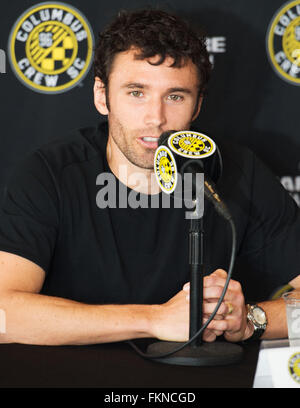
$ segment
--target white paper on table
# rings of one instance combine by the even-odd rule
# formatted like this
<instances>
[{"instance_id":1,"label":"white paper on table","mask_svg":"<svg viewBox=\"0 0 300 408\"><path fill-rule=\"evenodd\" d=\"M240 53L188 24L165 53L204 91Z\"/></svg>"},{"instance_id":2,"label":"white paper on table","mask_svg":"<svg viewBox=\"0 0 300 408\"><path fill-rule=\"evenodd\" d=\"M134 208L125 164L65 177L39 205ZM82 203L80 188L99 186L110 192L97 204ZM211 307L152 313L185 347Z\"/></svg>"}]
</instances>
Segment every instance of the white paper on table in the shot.
<instances>
[{"instance_id":1,"label":"white paper on table","mask_svg":"<svg viewBox=\"0 0 300 408\"><path fill-rule=\"evenodd\" d=\"M291 347L287 346L283 347L272 347L268 346L260 349L254 382L253 387L256 388L300 388L300 347Z\"/></svg>"}]
</instances>

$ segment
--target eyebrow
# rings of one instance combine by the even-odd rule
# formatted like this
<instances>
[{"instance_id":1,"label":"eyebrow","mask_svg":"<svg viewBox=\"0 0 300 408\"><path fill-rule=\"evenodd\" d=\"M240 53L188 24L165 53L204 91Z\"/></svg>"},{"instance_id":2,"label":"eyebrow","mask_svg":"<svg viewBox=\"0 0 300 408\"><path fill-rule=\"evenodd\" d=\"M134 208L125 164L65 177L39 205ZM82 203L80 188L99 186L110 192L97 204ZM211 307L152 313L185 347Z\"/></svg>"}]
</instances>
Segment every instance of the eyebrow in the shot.
<instances>
[{"instance_id":1,"label":"eyebrow","mask_svg":"<svg viewBox=\"0 0 300 408\"><path fill-rule=\"evenodd\" d=\"M126 88L130 89L134 88L143 89L148 89L151 87L145 84L133 82L128 82L123 85L122 88ZM192 92L189 88L177 87L172 87L167 90L168 93L179 92L188 93L186 94L191 94Z\"/></svg>"}]
</instances>

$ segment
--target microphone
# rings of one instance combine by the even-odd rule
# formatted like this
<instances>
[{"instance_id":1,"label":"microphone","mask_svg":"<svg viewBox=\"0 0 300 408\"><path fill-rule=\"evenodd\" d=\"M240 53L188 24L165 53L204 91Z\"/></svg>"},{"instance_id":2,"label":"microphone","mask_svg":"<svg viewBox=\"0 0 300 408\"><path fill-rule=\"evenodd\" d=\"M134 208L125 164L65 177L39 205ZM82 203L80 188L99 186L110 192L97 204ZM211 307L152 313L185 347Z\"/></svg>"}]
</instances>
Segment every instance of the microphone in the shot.
<instances>
[{"instance_id":1,"label":"microphone","mask_svg":"<svg viewBox=\"0 0 300 408\"><path fill-rule=\"evenodd\" d=\"M219 149L213 140L202 133L191 131L180 131L170 130L162 133L158 141L158 146L155 157L157 158L161 149L168 148L174 153L171 157L174 161L174 171L178 169L182 177L186 174L196 175L198 173L204 173L204 194L207 200L212 203L219 214L227 220L231 220L231 215L226 205L220 196L215 183L220 179L222 172L222 158ZM194 192L196 188L196 179L192 176L192 185ZM163 190L168 194L173 193L174 189L171 192ZM156 175L159 179L159 175L156 171ZM157 170L157 162L155 167Z\"/></svg>"}]
</instances>

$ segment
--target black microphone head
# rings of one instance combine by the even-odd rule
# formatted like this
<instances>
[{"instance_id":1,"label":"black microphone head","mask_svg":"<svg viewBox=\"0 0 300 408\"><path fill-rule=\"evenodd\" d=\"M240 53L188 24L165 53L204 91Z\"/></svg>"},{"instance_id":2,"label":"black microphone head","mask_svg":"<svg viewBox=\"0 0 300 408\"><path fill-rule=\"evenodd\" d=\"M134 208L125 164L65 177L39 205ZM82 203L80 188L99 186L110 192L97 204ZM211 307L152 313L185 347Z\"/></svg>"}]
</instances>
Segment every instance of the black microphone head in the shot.
<instances>
[{"instance_id":1,"label":"black microphone head","mask_svg":"<svg viewBox=\"0 0 300 408\"><path fill-rule=\"evenodd\" d=\"M183 161L180 167L180 172L183 177L184 173L190 173L205 172L205 167L203 161L200 159L195 160L192 159Z\"/></svg>"},{"instance_id":2,"label":"black microphone head","mask_svg":"<svg viewBox=\"0 0 300 408\"><path fill-rule=\"evenodd\" d=\"M217 183L221 176L223 171L223 167L221 154L219 149L213 140L212 142L216 147L215 153L211 155L202 159L202 157L190 159L189 157L185 157L179 152L171 148L173 154L176 161L178 171L183 175L184 172L193 172L196 168L200 172L204 172L206 176L210 178L213 182ZM208 139L209 139L205 134L200 133L193 129L193 130L180 131L176 130L170 130L163 132L160 136L158 140L158 147L163 146L170 147L168 143L170 136L176 133L179 133L179 138L182 133L184 138L187 134L192 136L196 133ZM193 165L193 161L195 162Z\"/></svg>"},{"instance_id":3,"label":"black microphone head","mask_svg":"<svg viewBox=\"0 0 300 408\"><path fill-rule=\"evenodd\" d=\"M167 141L170 135L176 132L176 130L170 130L163 132L160 136L158 142L158 146L165 145L167 145Z\"/></svg>"}]
</instances>

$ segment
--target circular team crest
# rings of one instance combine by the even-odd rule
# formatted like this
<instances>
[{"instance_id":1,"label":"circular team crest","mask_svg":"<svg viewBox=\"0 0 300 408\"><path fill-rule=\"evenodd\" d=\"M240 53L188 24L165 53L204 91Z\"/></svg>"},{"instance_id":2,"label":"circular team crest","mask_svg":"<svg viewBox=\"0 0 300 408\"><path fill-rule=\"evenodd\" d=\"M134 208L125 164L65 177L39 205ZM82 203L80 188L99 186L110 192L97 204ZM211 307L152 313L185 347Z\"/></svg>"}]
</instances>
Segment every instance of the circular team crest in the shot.
<instances>
[{"instance_id":1,"label":"circular team crest","mask_svg":"<svg viewBox=\"0 0 300 408\"><path fill-rule=\"evenodd\" d=\"M267 51L271 64L275 71L281 78L294 85L300 85L300 0L288 2L278 11L277 11L270 24L267 35Z\"/></svg>"},{"instance_id":2,"label":"circular team crest","mask_svg":"<svg viewBox=\"0 0 300 408\"><path fill-rule=\"evenodd\" d=\"M27 10L19 17L11 31L8 46L10 63L18 79L32 90L43 93L52 94L65 92L77 85L88 73L92 60L94 40L92 31L86 18L75 8L66 4L57 2L53 3L47 2L38 4Z\"/></svg>"},{"instance_id":3,"label":"circular team crest","mask_svg":"<svg viewBox=\"0 0 300 408\"><path fill-rule=\"evenodd\" d=\"M177 182L177 168L175 160L173 155L171 151L165 146L161 146L156 150L154 160L154 167L155 175L160 186L163 191L168 194L172 193L175 190Z\"/></svg>"},{"instance_id":4,"label":"circular team crest","mask_svg":"<svg viewBox=\"0 0 300 408\"><path fill-rule=\"evenodd\" d=\"M193 159L205 158L211 155L215 152L216 146L212 139L205 135L201 133L192 131L180 131L174 133L169 137L168 142L169 147L176 153L181 156Z\"/></svg>"},{"instance_id":5,"label":"circular team crest","mask_svg":"<svg viewBox=\"0 0 300 408\"><path fill-rule=\"evenodd\" d=\"M300 353L298 352L291 356L288 362L288 369L291 376L296 382L300 384Z\"/></svg>"}]
</instances>

